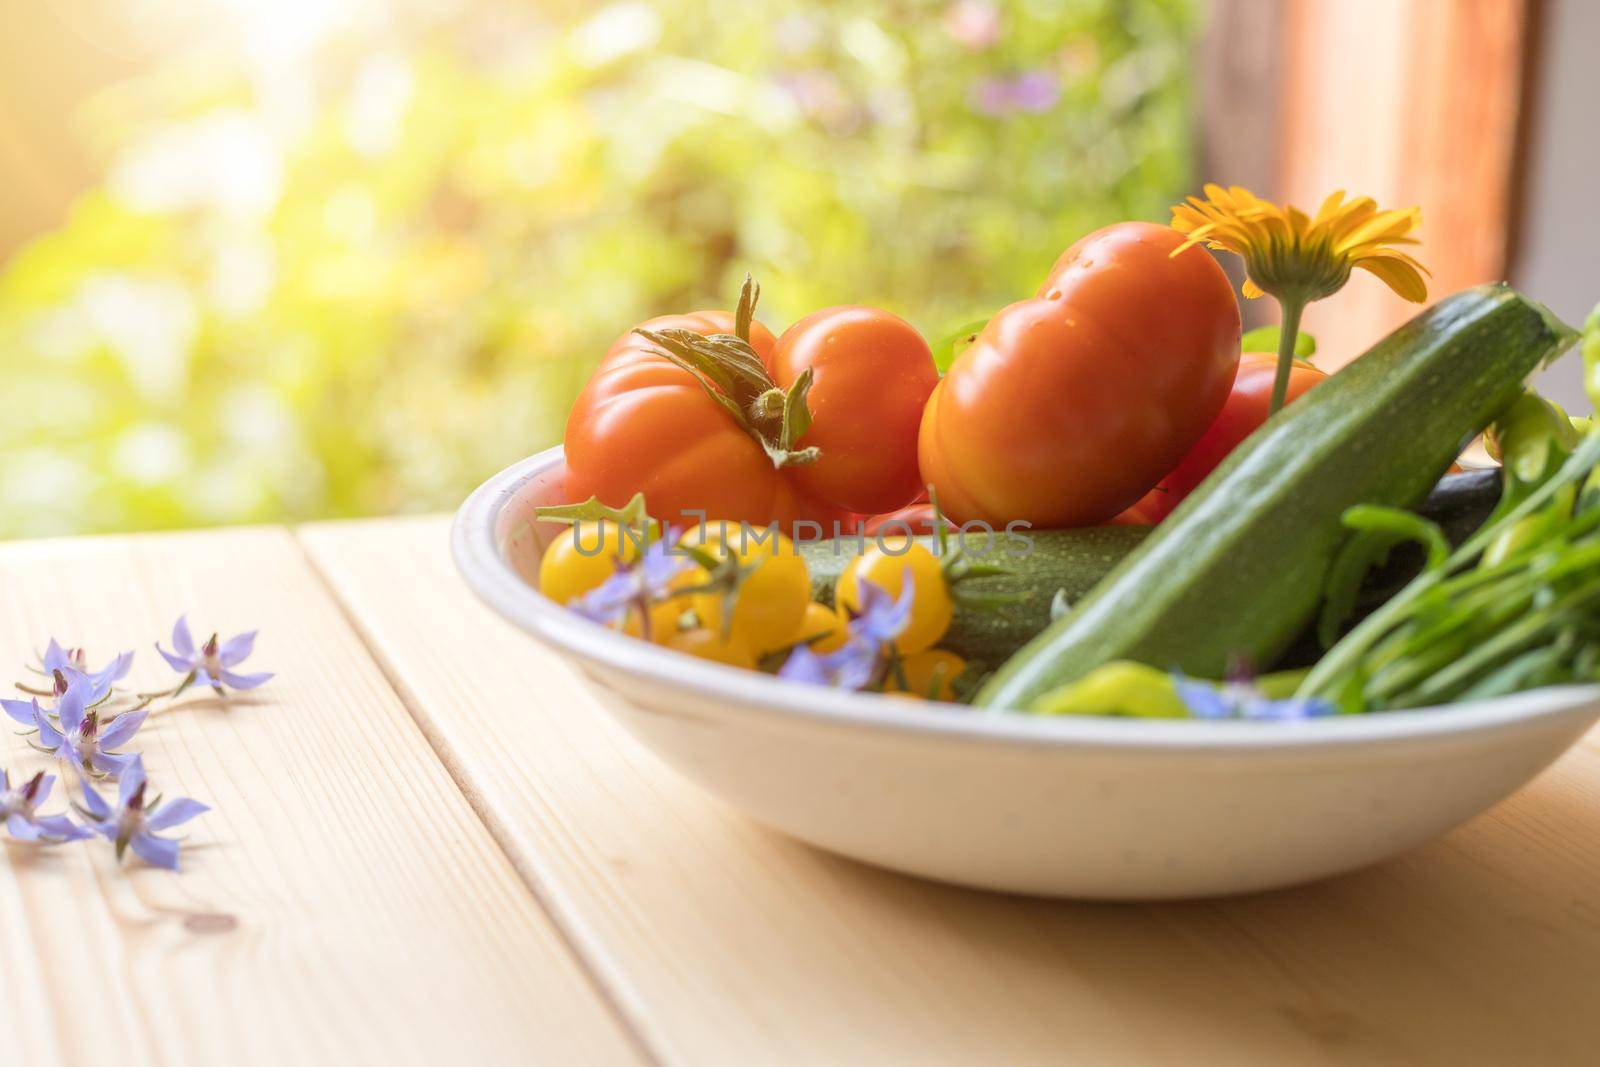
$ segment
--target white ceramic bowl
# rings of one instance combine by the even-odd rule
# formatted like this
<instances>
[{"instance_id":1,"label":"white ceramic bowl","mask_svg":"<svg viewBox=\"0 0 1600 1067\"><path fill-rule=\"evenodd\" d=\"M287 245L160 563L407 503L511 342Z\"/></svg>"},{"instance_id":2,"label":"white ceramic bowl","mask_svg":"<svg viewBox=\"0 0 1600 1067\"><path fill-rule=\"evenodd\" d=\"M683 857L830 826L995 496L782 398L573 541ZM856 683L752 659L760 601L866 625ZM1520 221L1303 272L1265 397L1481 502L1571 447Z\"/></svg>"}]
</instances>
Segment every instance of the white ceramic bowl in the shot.
<instances>
[{"instance_id":1,"label":"white ceramic bowl","mask_svg":"<svg viewBox=\"0 0 1600 1067\"><path fill-rule=\"evenodd\" d=\"M820 847L877 865L953 883L1022 893L1110 899L1157 899L1234 893L1298 883L1361 867L1427 841L1485 809L1534 777L1581 736L1600 713L1600 686L1551 689L1449 708L1282 723L1036 717L815 688L691 659L581 620L538 594L532 583L543 544L555 528L531 522L534 506L559 501L564 468L557 448L515 464L481 486L460 508L453 531L454 556L469 585L497 611L580 666L606 696L605 703L633 734L684 775L772 827Z\"/></svg>"}]
</instances>

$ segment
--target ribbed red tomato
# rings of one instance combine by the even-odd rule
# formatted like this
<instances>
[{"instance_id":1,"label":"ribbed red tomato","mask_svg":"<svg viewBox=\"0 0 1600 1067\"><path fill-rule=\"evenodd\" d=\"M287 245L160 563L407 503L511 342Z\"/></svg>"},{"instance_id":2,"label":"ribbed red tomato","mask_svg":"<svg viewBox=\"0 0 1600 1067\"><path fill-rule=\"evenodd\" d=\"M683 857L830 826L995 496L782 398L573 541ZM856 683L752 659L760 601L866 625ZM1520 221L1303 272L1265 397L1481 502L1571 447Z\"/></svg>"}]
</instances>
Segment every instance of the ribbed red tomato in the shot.
<instances>
[{"instance_id":1,"label":"ribbed red tomato","mask_svg":"<svg viewBox=\"0 0 1600 1067\"><path fill-rule=\"evenodd\" d=\"M827 509L800 497L786 470L777 469L761 447L706 390L694 375L665 358L651 341L631 331L617 338L579 395L568 418L564 440L568 498L577 502L593 496L617 508L642 491L652 515L674 525L692 524L695 513L758 524L775 521L785 525L800 517L821 521ZM641 327L655 331L682 329L705 335L734 333L734 316L720 310L652 318ZM763 324L752 322L749 343L769 369L775 339Z\"/></svg>"},{"instance_id":2,"label":"ribbed red tomato","mask_svg":"<svg viewBox=\"0 0 1600 1067\"><path fill-rule=\"evenodd\" d=\"M888 511L914 500L921 488L917 462L917 435L921 411L938 377L928 346L911 326L889 313L865 307L836 307L817 312L792 325L778 340L752 320L747 343L734 342L735 316L715 311L659 318L625 335L616 341L580 394L569 416L565 437L568 496L620 506L640 491L653 515L675 525L697 516L790 526L798 520L818 521L827 530L848 511ZM709 344L699 339L725 335Z\"/></svg>"},{"instance_id":3,"label":"ribbed red tomato","mask_svg":"<svg viewBox=\"0 0 1600 1067\"><path fill-rule=\"evenodd\" d=\"M1045 528L1093 525L1112 518L1135 501L1179 462L1223 408L1239 358L1240 315L1231 286L1218 264L1200 247L1171 255L1185 238L1169 227L1129 221L1085 236L1061 256L1035 298L1011 305L995 315L930 397L920 428L921 475L935 486L942 509L955 521L983 520L998 528L1018 519Z\"/></svg>"}]
</instances>

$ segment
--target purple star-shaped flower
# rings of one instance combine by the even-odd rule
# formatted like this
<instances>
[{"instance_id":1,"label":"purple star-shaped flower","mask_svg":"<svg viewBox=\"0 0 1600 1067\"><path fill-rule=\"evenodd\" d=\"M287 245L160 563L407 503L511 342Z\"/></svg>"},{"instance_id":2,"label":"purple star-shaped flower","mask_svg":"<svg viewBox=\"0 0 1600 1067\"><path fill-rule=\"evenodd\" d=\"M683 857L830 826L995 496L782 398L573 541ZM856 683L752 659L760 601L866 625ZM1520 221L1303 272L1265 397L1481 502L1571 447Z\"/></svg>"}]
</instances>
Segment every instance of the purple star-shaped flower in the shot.
<instances>
[{"instance_id":1,"label":"purple star-shaped flower","mask_svg":"<svg viewBox=\"0 0 1600 1067\"><path fill-rule=\"evenodd\" d=\"M28 734L37 729L35 718L35 710L39 708L45 715L54 715L54 709L40 709L37 699L22 700L10 699L0 699L0 707L6 715L25 727Z\"/></svg>"},{"instance_id":2,"label":"purple star-shaped flower","mask_svg":"<svg viewBox=\"0 0 1600 1067\"><path fill-rule=\"evenodd\" d=\"M1275 700L1266 697L1249 677L1234 677L1219 685L1203 681L1192 680L1180 674L1173 674L1174 690L1194 717L1211 720L1240 719L1263 721L1284 721L1301 720L1335 713L1334 705L1322 699L1301 700L1292 698Z\"/></svg>"},{"instance_id":3,"label":"purple star-shaped flower","mask_svg":"<svg viewBox=\"0 0 1600 1067\"><path fill-rule=\"evenodd\" d=\"M625 619L630 611L638 609L647 626L649 605L672 595L672 582L692 566L691 559L675 550L682 531L668 529L661 538L647 545L636 560L619 563L616 572L598 587L567 605L570 609L585 618L603 625L613 625Z\"/></svg>"},{"instance_id":4,"label":"purple star-shaped flower","mask_svg":"<svg viewBox=\"0 0 1600 1067\"><path fill-rule=\"evenodd\" d=\"M103 724L88 702L92 692L86 676L76 674L55 706L55 720L34 700L32 706L34 725L38 731L37 747L54 755L83 775L118 776L136 757L111 751L122 746L134 736L149 714L144 711L124 713Z\"/></svg>"},{"instance_id":5,"label":"purple star-shaped flower","mask_svg":"<svg viewBox=\"0 0 1600 1067\"><path fill-rule=\"evenodd\" d=\"M126 676L131 668L134 653L130 651L124 652L114 658L98 671L91 671L87 664L86 650L80 647L63 649L53 637L41 659L44 672L53 675L59 672L75 671L88 677L96 691L109 690L112 685Z\"/></svg>"},{"instance_id":6,"label":"purple star-shaped flower","mask_svg":"<svg viewBox=\"0 0 1600 1067\"><path fill-rule=\"evenodd\" d=\"M878 647L868 642L852 639L833 651L820 654L803 644L794 648L777 673L780 678L799 683L855 690L863 687L871 681L876 669L879 657Z\"/></svg>"},{"instance_id":7,"label":"purple star-shaped flower","mask_svg":"<svg viewBox=\"0 0 1600 1067\"><path fill-rule=\"evenodd\" d=\"M53 844L82 839L93 835L89 831L77 825L66 815L40 815L37 810L48 798L54 782L53 776L40 772L17 788L12 788L8 773L0 768L0 822L11 836L18 840Z\"/></svg>"},{"instance_id":8,"label":"purple star-shaped flower","mask_svg":"<svg viewBox=\"0 0 1600 1067\"><path fill-rule=\"evenodd\" d=\"M909 566L903 573L902 591L898 599L890 595L886 589L870 581L864 580L858 582L858 607L847 624L851 637L859 637L878 645L887 644L902 634L910 622L915 589Z\"/></svg>"},{"instance_id":9,"label":"purple star-shaped flower","mask_svg":"<svg viewBox=\"0 0 1600 1067\"><path fill-rule=\"evenodd\" d=\"M274 677L271 672L241 674L231 670L251 654L257 631L239 634L222 643L215 632L200 648L196 647L184 616L180 616L173 628L171 639L174 651L170 653L157 644L157 650L173 669L188 676L173 695L175 696L190 684L208 685L219 695L227 695L224 686L237 690L249 690L257 687Z\"/></svg>"},{"instance_id":10,"label":"purple star-shaped flower","mask_svg":"<svg viewBox=\"0 0 1600 1067\"><path fill-rule=\"evenodd\" d=\"M864 579L858 583L859 609L847 623L848 638L844 644L831 652L818 654L805 644L795 647L777 673L786 680L808 684L848 689L860 689L872 682L882 661L884 648L904 631L909 622L914 598L914 586L908 572L903 582L901 595L896 599L880 586Z\"/></svg>"},{"instance_id":11,"label":"purple star-shaped flower","mask_svg":"<svg viewBox=\"0 0 1600 1067\"><path fill-rule=\"evenodd\" d=\"M178 826L208 811L208 806L187 798L163 802L160 797L148 798L148 782L141 758L135 756L119 783L117 803L113 808L86 780L83 784L83 810L91 830L113 842L119 861L130 847L138 857L153 866L174 871L178 870L180 841L160 836L158 832Z\"/></svg>"},{"instance_id":12,"label":"purple star-shaped flower","mask_svg":"<svg viewBox=\"0 0 1600 1067\"><path fill-rule=\"evenodd\" d=\"M116 665L115 661L109 669L90 675L82 672L71 666L59 666L52 668L52 694L58 702L76 682L84 692L82 703L87 709L97 706L110 695L115 678L113 669ZM32 733L36 728L34 709L39 706L35 699L24 700L0 699L0 709L8 716L27 728L26 732ZM59 721L56 707L42 707L45 716L55 721Z\"/></svg>"}]
</instances>

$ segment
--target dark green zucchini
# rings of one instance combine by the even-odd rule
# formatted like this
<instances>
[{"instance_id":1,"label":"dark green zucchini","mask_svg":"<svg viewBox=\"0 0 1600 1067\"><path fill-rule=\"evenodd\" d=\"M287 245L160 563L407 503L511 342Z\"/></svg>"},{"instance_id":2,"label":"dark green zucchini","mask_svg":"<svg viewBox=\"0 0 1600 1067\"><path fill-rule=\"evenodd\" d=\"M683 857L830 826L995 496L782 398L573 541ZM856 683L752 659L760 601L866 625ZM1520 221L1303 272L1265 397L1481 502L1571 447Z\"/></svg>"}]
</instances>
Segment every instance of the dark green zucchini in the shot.
<instances>
[{"instance_id":1,"label":"dark green zucchini","mask_svg":"<svg viewBox=\"0 0 1600 1067\"><path fill-rule=\"evenodd\" d=\"M997 552L991 553L983 533L967 535L966 550L1011 568L1011 574L968 579L962 584L976 593L1002 596L1013 601L999 612L959 608L941 645L968 659L995 666L1003 662L1049 625L1052 604L1059 593L1069 605L1082 598L1149 534L1150 526L1108 526L1079 529L1032 531L1026 555L1008 534L997 535ZM1459 543L1476 530L1498 502L1501 484L1498 469L1445 476L1430 494L1420 513L1441 525L1453 543ZM799 544L810 571L814 599L832 605L835 583L845 567L863 551L861 539L844 538ZM1358 607L1368 607L1385 599L1418 572L1421 554L1410 544L1397 548L1392 559L1369 577ZM923 536L915 540L937 552L935 537Z\"/></svg>"},{"instance_id":2,"label":"dark green zucchini","mask_svg":"<svg viewBox=\"0 0 1600 1067\"><path fill-rule=\"evenodd\" d=\"M1315 613L1332 556L1347 535L1340 516L1359 502L1415 508L1468 439L1518 396L1524 378L1572 344L1575 336L1542 308L1504 286L1483 286L1455 294L1414 318L1335 375L1267 421L1089 595L1006 663L979 691L977 704L1024 709L1039 695L1114 660L1129 659L1202 677L1221 677L1235 656L1264 667L1275 662Z\"/></svg>"},{"instance_id":3,"label":"dark green zucchini","mask_svg":"<svg viewBox=\"0 0 1600 1067\"><path fill-rule=\"evenodd\" d=\"M991 537L981 532L950 536L951 548L959 547L973 559L1008 566L1010 574L964 578L960 586L976 594L997 595L1012 601L997 611L959 608L940 646L990 666L998 665L1048 625L1052 602L1059 591L1070 604L1086 594L1149 534L1150 526L1105 526L1078 529L1027 531L1030 542L1026 547L1004 531ZM838 575L863 551L862 539L847 537L799 544L810 571L814 599L831 604ZM936 539L925 535L915 539L937 553Z\"/></svg>"}]
</instances>

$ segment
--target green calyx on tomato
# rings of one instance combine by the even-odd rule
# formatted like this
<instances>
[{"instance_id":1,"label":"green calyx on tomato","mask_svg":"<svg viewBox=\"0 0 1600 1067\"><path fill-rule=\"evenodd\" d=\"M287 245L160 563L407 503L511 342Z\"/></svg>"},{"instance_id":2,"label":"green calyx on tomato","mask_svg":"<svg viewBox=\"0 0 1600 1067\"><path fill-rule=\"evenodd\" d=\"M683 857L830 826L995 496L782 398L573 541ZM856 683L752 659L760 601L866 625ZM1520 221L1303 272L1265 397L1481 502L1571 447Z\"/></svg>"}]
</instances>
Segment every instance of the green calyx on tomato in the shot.
<instances>
[{"instance_id":1,"label":"green calyx on tomato","mask_svg":"<svg viewBox=\"0 0 1600 1067\"><path fill-rule=\"evenodd\" d=\"M659 331L640 328L633 332L655 344L661 356L695 377L710 398L720 405L751 438L760 445L776 469L814 463L822 454L816 446L801 448L795 446L812 424L807 399L813 377L810 370L803 371L786 390L778 385L750 341L750 330L761 288L747 273L735 314L735 333L704 335L691 330L674 328Z\"/></svg>"},{"instance_id":2,"label":"green calyx on tomato","mask_svg":"<svg viewBox=\"0 0 1600 1067\"><path fill-rule=\"evenodd\" d=\"M733 640L760 656L791 642L801 624L812 596L808 568L791 541L780 533L759 531L741 523L711 522L687 532L677 545L700 565L705 578L685 591L695 594L691 603L701 625L726 640Z\"/></svg>"},{"instance_id":3,"label":"green calyx on tomato","mask_svg":"<svg viewBox=\"0 0 1600 1067\"><path fill-rule=\"evenodd\" d=\"M950 525L939 506L936 489L930 484L928 490L940 566L950 598L959 609L983 612L996 612L1025 598L1026 594L1019 591L1007 592L980 592L965 583L975 579L1013 574L1012 569L1003 565L974 558L966 549L964 540L959 540L953 549L950 544Z\"/></svg>"},{"instance_id":4,"label":"green calyx on tomato","mask_svg":"<svg viewBox=\"0 0 1600 1067\"><path fill-rule=\"evenodd\" d=\"M741 311L701 311L653 318L614 341L574 401L563 437L566 499L578 501L592 495L615 507L642 490L657 517L673 523L692 514L790 530L894 511L915 500L923 484L918 465L918 426L938 376L925 341L911 325L881 309L847 306L820 309L795 322L776 339L754 316L757 291L752 281L740 301Z\"/></svg>"},{"instance_id":5,"label":"green calyx on tomato","mask_svg":"<svg viewBox=\"0 0 1600 1067\"><path fill-rule=\"evenodd\" d=\"M638 492L621 508L609 507L593 496L580 503L544 506L535 509L536 520L568 525L609 522L630 529L649 531L660 525L648 514L644 493Z\"/></svg>"}]
</instances>

